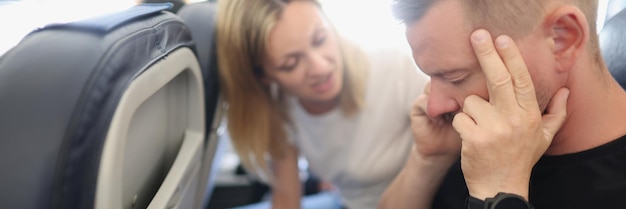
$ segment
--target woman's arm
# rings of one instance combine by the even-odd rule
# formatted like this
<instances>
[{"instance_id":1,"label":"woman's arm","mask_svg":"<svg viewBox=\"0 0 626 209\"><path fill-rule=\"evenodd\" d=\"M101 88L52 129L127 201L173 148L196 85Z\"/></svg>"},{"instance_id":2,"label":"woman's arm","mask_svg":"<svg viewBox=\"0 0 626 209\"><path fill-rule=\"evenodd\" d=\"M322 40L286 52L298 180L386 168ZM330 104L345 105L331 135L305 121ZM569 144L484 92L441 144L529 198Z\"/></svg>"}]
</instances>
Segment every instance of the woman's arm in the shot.
<instances>
[{"instance_id":1,"label":"woman's arm","mask_svg":"<svg viewBox=\"0 0 626 209\"><path fill-rule=\"evenodd\" d=\"M297 163L298 159L298 153L295 147L290 146L284 158L273 161L274 178L272 188L272 209L295 209L300 208L300 201L302 193L301 184L299 177L299 172Z\"/></svg>"}]
</instances>

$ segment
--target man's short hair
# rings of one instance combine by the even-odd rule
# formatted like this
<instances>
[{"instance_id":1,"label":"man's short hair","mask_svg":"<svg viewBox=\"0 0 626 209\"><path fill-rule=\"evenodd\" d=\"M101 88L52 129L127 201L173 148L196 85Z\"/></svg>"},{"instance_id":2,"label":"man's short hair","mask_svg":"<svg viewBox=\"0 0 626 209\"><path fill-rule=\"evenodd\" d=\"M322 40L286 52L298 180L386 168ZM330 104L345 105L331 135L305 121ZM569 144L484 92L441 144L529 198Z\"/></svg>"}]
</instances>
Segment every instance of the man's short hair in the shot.
<instances>
[{"instance_id":1,"label":"man's short hair","mask_svg":"<svg viewBox=\"0 0 626 209\"><path fill-rule=\"evenodd\" d=\"M456 0L462 3L466 18L472 29L485 28L495 35L506 34L514 38L518 38L526 35L540 23L546 4L553 1L562 1L578 7L586 16L590 33L590 41L589 48L596 58L600 58L598 39L596 29L596 24L598 4L598 0ZM394 16L408 26L413 23L422 19L425 14L435 5L446 0L394 0L392 6Z\"/></svg>"}]
</instances>

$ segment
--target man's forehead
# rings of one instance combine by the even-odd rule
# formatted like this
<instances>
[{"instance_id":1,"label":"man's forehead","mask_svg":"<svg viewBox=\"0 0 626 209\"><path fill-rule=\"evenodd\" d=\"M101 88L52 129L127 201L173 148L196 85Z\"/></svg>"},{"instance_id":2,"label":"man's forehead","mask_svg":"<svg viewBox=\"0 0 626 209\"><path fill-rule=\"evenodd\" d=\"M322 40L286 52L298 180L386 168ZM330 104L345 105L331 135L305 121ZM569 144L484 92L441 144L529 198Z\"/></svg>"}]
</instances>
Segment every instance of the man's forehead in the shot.
<instances>
[{"instance_id":1,"label":"man's forehead","mask_svg":"<svg viewBox=\"0 0 626 209\"><path fill-rule=\"evenodd\" d=\"M413 38L408 40L414 42L411 44L429 44L430 40L438 38L443 34L450 34L456 36L465 35L469 35L470 28L464 18L462 6L458 1L444 1L434 5L429 10L421 19L407 24L407 38ZM420 45L412 45L413 49L424 48Z\"/></svg>"},{"instance_id":2,"label":"man's forehead","mask_svg":"<svg viewBox=\"0 0 626 209\"><path fill-rule=\"evenodd\" d=\"M418 21L408 25L406 33L407 39L411 47L416 64L427 74L434 74L461 69L466 69L471 68L476 61L470 42L470 33L461 13L462 8L458 1L445 1L437 4Z\"/></svg>"}]
</instances>

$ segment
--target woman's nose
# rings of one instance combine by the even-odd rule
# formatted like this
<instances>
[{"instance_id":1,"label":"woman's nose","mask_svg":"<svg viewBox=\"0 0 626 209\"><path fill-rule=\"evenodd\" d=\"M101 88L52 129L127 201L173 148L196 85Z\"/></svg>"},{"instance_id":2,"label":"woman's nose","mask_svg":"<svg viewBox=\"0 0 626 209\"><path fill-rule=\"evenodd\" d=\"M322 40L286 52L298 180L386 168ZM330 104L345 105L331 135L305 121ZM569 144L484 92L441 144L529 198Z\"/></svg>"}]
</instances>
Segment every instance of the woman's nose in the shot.
<instances>
[{"instance_id":1,"label":"woman's nose","mask_svg":"<svg viewBox=\"0 0 626 209\"><path fill-rule=\"evenodd\" d=\"M309 57L309 61L308 70L310 75L325 75L332 70L332 67L330 59L326 58L322 53L312 53Z\"/></svg>"}]
</instances>

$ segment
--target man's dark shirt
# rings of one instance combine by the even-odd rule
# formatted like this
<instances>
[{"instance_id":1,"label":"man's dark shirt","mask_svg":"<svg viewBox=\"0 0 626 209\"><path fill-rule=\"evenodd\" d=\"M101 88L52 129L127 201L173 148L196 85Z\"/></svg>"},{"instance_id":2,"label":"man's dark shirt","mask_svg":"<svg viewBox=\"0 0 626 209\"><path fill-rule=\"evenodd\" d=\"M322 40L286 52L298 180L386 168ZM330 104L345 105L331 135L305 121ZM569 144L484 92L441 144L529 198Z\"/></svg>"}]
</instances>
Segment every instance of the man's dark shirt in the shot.
<instances>
[{"instance_id":1,"label":"man's dark shirt","mask_svg":"<svg viewBox=\"0 0 626 209\"><path fill-rule=\"evenodd\" d=\"M555 156L545 156L541 158L534 168L531 177L529 199L536 209L626 209L626 135L618 139L593 149L577 153ZM457 161L451 168L435 197L432 209L463 209L468 192L460 166L460 161Z\"/></svg>"}]
</instances>

